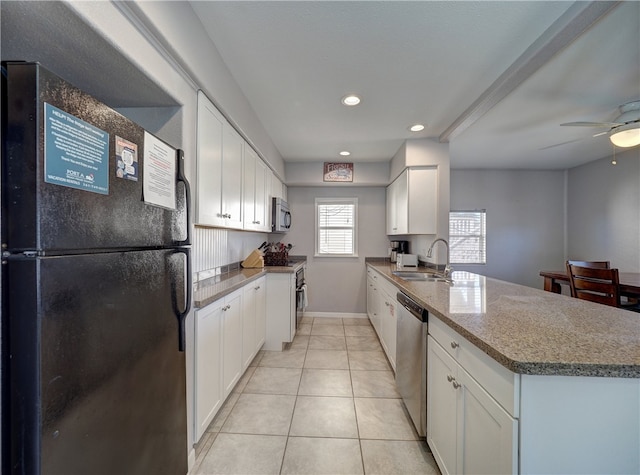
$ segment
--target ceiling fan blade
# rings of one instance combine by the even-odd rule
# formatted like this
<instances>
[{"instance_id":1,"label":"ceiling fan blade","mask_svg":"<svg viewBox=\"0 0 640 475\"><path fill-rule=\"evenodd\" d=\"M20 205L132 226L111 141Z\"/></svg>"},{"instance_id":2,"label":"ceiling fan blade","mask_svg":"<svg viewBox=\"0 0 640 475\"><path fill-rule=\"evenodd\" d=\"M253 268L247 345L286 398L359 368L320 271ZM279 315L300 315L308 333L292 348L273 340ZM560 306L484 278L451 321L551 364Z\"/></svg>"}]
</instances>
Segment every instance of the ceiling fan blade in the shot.
<instances>
[{"instance_id":1,"label":"ceiling fan blade","mask_svg":"<svg viewBox=\"0 0 640 475\"><path fill-rule=\"evenodd\" d=\"M571 122L567 123L563 123L559 125L564 126L575 126L596 127L606 127L610 128L619 126L624 124L619 123L607 122Z\"/></svg>"},{"instance_id":2,"label":"ceiling fan blade","mask_svg":"<svg viewBox=\"0 0 640 475\"><path fill-rule=\"evenodd\" d=\"M584 139L580 138L580 139L576 139L559 143L544 147L537 149L540 150L545 150L560 146L572 143L578 142Z\"/></svg>"},{"instance_id":3,"label":"ceiling fan blade","mask_svg":"<svg viewBox=\"0 0 640 475\"><path fill-rule=\"evenodd\" d=\"M608 134L610 132L608 131L603 131L605 132L601 132L593 135L592 137L596 137Z\"/></svg>"}]
</instances>

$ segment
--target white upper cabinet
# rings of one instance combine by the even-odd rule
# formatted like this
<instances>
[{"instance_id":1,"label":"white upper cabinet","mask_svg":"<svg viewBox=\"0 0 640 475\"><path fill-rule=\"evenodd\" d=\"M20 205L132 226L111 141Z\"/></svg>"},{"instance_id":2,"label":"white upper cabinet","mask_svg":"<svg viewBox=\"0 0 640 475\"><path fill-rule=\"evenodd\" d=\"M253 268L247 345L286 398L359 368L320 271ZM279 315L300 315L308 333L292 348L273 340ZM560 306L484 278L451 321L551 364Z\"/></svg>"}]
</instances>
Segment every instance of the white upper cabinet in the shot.
<instances>
[{"instance_id":1,"label":"white upper cabinet","mask_svg":"<svg viewBox=\"0 0 640 475\"><path fill-rule=\"evenodd\" d=\"M199 91L198 96L197 153L197 209L196 224L236 228L241 229L243 224L242 217L242 165L244 141L204 94Z\"/></svg>"},{"instance_id":2,"label":"white upper cabinet","mask_svg":"<svg viewBox=\"0 0 640 475\"><path fill-rule=\"evenodd\" d=\"M404 170L387 188L387 235L424 234L437 234L438 197L438 175L436 167L412 167Z\"/></svg>"},{"instance_id":3,"label":"white upper cabinet","mask_svg":"<svg viewBox=\"0 0 640 475\"><path fill-rule=\"evenodd\" d=\"M221 211L226 220L224 224L228 227L240 229L243 227L242 206L242 182L243 178L242 171L243 152L245 144L244 139L226 122L223 132L223 157L221 178L222 180L222 206Z\"/></svg>"},{"instance_id":4,"label":"white upper cabinet","mask_svg":"<svg viewBox=\"0 0 640 475\"><path fill-rule=\"evenodd\" d=\"M268 193L271 185L271 171L252 148L245 143L244 168L244 229L265 232L270 232L270 220L268 214L269 209L268 202L269 197Z\"/></svg>"},{"instance_id":5,"label":"white upper cabinet","mask_svg":"<svg viewBox=\"0 0 640 475\"><path fill-rule=\"evenodd\" d=\"M287 198L286 193L286 187L278 177L274 173L271 176L271 197L281 198L286 201Z\"/></svg>"}]
</instances>

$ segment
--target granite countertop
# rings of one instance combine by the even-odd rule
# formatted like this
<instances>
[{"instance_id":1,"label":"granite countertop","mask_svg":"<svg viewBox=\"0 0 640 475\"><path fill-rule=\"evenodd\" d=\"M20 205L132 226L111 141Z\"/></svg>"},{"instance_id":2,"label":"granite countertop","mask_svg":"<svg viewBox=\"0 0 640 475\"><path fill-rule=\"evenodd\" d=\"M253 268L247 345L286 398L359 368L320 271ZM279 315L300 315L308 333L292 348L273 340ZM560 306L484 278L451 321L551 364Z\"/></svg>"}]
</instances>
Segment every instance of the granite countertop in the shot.
<instances>
[{"instance_id":1,"label":"granite countertop","mask_svg":"<svg viewBox=\"0 0 640 475\"><path fill-rule=\"evenodd\" d=\"M466 272L453 272L454 283L438 282L406 281L391 274L397 267L387 259L367 258L366 263L452 328L508 369L518 374L640 378L640 314L629 311L606 306ZM422 267L417 270L428 270Z\"/></svg>"},{"instance_id":2,"label":"granite countertop","mask_svg":"<svg viewBox=\"0 0 640 475\"><path fill-rule=\"evenodd\" d=\"M202 308L225 296L268 273L295 273L300 267L306 263L306 257L298 256L291 256L289 262L289 266L266 266L262 268L238 268L201 281L194 285L194 293L193 300L195 309Z\"/></svg>"}]
</instances>

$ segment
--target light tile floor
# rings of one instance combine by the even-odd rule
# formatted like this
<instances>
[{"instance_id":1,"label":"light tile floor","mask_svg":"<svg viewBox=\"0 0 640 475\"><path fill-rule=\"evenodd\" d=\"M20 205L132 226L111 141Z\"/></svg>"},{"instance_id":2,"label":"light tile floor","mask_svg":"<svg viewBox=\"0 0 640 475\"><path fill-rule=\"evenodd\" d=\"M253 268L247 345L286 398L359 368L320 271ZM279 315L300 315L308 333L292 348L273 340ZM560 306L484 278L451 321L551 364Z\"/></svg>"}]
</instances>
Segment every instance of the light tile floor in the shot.
<instances>
[{"instance_id":1,"label":"light tile floor","mask_svg":"<svg viewBox=\"0 0 640 475\"><path fill-rule=\"evenodd\" d=\"M281 352L260 352L237 385L197 446L197 460L192 473L198 475L231 474L440 474L425 441L418 438L396 390L394 375L373 329L367 319L341 318L313 318L305 317L294 341L288 350Z\"/></svg>"}]
</instances>

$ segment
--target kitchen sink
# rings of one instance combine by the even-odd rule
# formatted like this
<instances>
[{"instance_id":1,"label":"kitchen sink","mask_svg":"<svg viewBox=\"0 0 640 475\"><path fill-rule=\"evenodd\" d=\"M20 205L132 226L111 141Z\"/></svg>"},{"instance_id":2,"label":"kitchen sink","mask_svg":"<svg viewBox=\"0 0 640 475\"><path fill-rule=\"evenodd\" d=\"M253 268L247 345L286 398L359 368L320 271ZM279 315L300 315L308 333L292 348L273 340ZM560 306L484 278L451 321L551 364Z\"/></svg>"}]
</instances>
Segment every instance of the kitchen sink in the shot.
<instances>
[{"instance_id":1,"label":"kitchen sink","mask_svg":"<svg viewBox=\"0 0 640 475\"><path fill-rule=\"evenodd\" d=\"M399 271L393 271L392 274L402 279L409 281L441 282L445 282L452 283L452 279L446 278L438 274L426 272Z\"/></svg>"}]
</instances>

